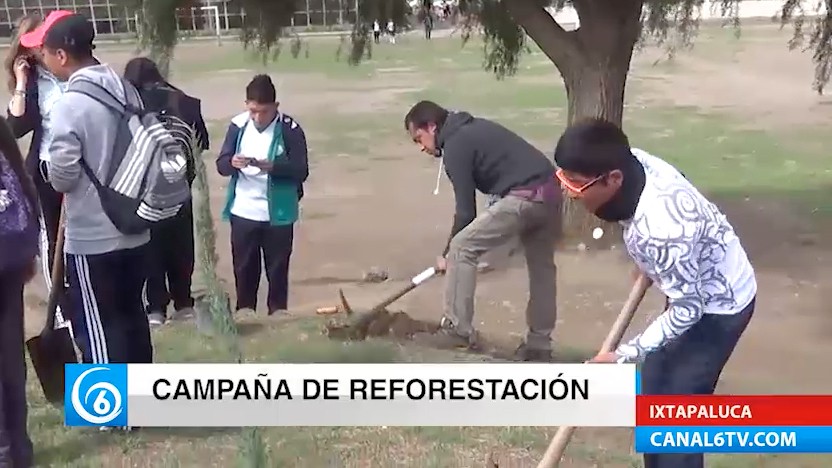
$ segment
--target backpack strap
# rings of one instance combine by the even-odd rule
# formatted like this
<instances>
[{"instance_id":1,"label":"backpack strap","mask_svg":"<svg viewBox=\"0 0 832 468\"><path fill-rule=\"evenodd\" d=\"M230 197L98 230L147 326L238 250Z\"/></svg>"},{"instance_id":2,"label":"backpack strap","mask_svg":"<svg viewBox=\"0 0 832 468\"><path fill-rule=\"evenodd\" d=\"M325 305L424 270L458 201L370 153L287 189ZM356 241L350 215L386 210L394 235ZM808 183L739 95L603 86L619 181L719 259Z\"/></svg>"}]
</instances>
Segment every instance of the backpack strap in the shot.
<instances>
[{"instance_id":1,"label":"backpack strap","mask_svg":"<svg viewBox=\"0 0 832 468\"><path fill-rule=\"evenodd\" d=\"M100 181L92 170L86 162L84 157L79 158L79 163L84 172L92 183L96 190L101 190L103 187Z\"/></svg>"},{"instance_id":2,"label":"backpack strap","mask_svg":"<svg viewBox=\"0 0 832 468\"><path fill-rule=\"evenodd\" d=\"M112 111L120 115L123 115L128 112L136 114L142 114L144 109L131 104L128 94L129 89L125 81L122 78L121 81L125 95L125 99L126 103L122 103L112 92L99 84L87 79L79 78L72 81L67 88L67 92L75 92L86 96L105 106Z\"/></svg>"},{"instance_id":3,"label":"backpack strap","mask_svg":"<svg viewBox=\"0 0 832 468\"><path fill-rule=\"evenodd\" d=\"M134 106L129 103L128 88L124 79L122 77L121 81L125 94L125 100L128 104L123 104L114 94L104 87L99 84L87 79L81 78L77 78L68 84L66 92L73 92L84 95L108 108L115 113L122 116L129 112L140 114L143 110ZM101 190L103 186L83 157L80 157L79 163L85 173L97 190Z\"/></svg>"}]
</instances>

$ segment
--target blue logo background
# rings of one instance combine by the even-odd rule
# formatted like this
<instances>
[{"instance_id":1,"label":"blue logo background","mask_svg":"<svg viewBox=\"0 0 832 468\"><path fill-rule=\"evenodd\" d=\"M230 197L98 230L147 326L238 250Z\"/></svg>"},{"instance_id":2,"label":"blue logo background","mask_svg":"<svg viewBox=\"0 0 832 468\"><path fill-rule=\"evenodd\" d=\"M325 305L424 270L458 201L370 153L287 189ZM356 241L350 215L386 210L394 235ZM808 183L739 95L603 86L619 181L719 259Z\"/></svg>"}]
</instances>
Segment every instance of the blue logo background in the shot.
<instances>
[{"instance_id":1,"label":"blue logo background","mask_svg":"<svg viewBox=\"0 0 832 468\"><path fill-rule=\"evenodd\" d=\"M66 364L65 369L65 426L127 426L127 364Z\"/></svg>"}]
</instances>

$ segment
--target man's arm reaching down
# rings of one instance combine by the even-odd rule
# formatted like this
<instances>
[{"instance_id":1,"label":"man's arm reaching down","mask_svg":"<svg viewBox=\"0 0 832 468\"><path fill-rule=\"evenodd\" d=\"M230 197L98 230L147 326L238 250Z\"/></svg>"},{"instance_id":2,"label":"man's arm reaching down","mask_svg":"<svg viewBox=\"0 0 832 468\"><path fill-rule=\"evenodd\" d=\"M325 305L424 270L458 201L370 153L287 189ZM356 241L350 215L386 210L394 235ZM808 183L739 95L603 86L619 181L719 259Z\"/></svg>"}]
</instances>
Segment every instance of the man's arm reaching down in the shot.
<instances>
[{"instance_id":1,"label":"man's arm reaching down","mask_svg":"<svg viewBox=\"0 0 832 468\"><path fill-rule=\"evenodd\" d=\"M52 110L52 127L53 137L49 149L50 156L49 169L49 181L56 192L65 193L72 191L77 185L82 172L80 163L82 156L82 145L77 129L77 124L81 117L72 113L71 96L65 96L57 102Z\"/></svg>"},{"instance_id":2,"label":"man's arm reaching down","mask_svg":"<svg viewBox=\"0 0 832 468\"><path fill-rule=\"evenodd\" d=\"M476 186L473 175L473 155L471 150L458 145L446 145L445 152L446 156L444 162L448 176L454 189L455 201L455 210L453 226L442 256L446 256L450 248L451 239L475 219L477 214L476 199Z\"/></svg>"}]
</instances>

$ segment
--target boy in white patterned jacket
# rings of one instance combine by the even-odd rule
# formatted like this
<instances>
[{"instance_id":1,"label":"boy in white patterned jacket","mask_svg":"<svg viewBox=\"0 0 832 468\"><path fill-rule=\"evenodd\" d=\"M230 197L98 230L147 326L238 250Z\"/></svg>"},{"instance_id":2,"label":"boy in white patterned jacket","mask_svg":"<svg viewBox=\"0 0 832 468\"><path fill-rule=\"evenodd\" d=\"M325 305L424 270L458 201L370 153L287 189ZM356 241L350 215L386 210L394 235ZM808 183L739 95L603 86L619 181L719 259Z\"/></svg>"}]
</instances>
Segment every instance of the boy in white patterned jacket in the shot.
<instances>
[{"instance_id":1,"label":"boy in white patterned jacket","mask_svg":"<svg viewBox=\"0 0 832 468\"><path fill-rule=\"evenodd\" d=\"M733 228L721 211L701 194L678 170L663 160L630 146L627 137L616 125L600 120L589 120L573 125L564 132L555 150L558 178L568 193L601 219L622 224L626 249L638 268L655 284L668 299L665 311L640 334L611 353L598 354L591 362L642 362L642 393L647 394L713 394L720 375L754 312L757 287L754 270ZM705 457L701 454L644 454L645 468L703 468Z\"/></svg>"}]
</instances>

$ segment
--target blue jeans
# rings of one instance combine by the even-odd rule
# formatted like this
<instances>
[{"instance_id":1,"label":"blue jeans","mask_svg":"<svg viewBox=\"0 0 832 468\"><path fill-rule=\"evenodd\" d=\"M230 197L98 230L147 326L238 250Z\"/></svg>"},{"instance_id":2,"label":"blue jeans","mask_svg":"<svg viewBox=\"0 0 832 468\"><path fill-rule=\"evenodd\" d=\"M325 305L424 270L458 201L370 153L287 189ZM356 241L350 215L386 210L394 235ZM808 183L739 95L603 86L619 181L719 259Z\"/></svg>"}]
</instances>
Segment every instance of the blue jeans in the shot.
<instances>
[{"instance_id":1,"label":"blue jeans","mask_svg":"<svg viewBox=\"0 0 832 468\"><path fill-rule=\"evenodd\" d=\"M756 298L741 312L734 315L717 315L707 314L698 322L675 341L647 356L642 367L642 393L649 395L706 395L713 394L722 371L754 313ZM704 454L648 454L644 454L644 468L704 468Z\"/></svg>"}]
</instances>

